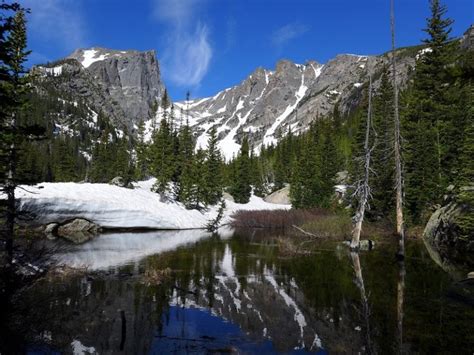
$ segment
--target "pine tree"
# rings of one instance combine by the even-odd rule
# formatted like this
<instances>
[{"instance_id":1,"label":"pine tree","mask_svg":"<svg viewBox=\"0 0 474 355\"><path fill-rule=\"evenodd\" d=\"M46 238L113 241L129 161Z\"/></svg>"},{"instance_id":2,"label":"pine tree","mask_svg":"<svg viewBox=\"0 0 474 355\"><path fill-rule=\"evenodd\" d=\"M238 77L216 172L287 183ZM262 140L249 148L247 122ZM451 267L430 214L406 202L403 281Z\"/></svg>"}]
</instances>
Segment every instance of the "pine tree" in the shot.
<instances>
[{"instance_id":1,"label":"pine tree","mask_svg":"<svg viewBox=\"0 0 474 355\"><path fill-rule=\"evenodd\" d=\"M77 159L74 155L74 151L71 145L71 141L69 137L65 136L66 137L59 137L55 142L55 155L54 176L54 180L64 182L72 181L76 181L79 177L77 174L76 163Z\"/></svg>"},{"instance_id":2,"label":"pine tree","mask_svg":"<svg viewBox=\"0 0 474 355\"><path fill-rule=\"evenodd\" d=\"M194 186L193 191L194 209L200 209L205 208L207 204L206 200L208 191L207 189L206 172L206 158L207 154L205 150L198 149L194 156L193 161L193 168Z\"/></svg>"},{"instance_id":3,"label":"pine tree","mask_svg":"<svg viewBox=\"0 0 474 355\"><path fill-rule=\"evenodd\" d=\"M135 174L135 178L140 180L146 178L149 174L149 147L145 140L145 125L143 120L139 124L138 128L136 144L135 148L136 152Z\"/></svg>"},{"instance_id":4,"label":"pine tree","mask_svg":"<svg viewBox=\"0 0 474 355\"><path fill-rule=\"evenodd\" d=\"M309 208L317 206L324 203L321 198L324 190L321 177L322 163L320 151L321 147L320 140L319 122L315 125L311 125L310 131L304 138L303 148L298 157L295 163L295 167L292 176L290 188L290 197L293 207L298 208Z\"/></svg>"},{"instance_id":5,"label":"pine tree","mask_svg":"<svg viewBox=\"0 0 474 355\"><path fill-rule=\"evenodd\" d=\"M222 158L218 147L217 132L214 126L210 131L207 148L207 155L205 165L205 184L206 196L205 200L206 204L214 205L219 202L222 196L223 183L222 182Z\"/></svg>"},{"instance_id":6,"label":"pine tree","mask_svg":"<svg viewBox=\"0 0 474 355\"><path fill-rule=\"evenodd\" d=\"M157 179L157 181L154 187L156 192L163 194L169 191L169 184L172 180L174 172L175 164L173 152L173 146L172 133L169 128L168 122L164 117L161 121L159 129L153 133L152 142L150 148L151 170L153 174Z\"/></svg>"},{"instance_id":7,"label":"pine tree","mask_svg":"<svg viewBox=\"0 0 474 355\"><path fill-rule=\"evenodd\" d=\"M161 105L163 113L162 118L162 120L168 121L167 122L169 126L168 117L168 110L171 104L170 101L168 94L167 89L165 89L163 95L161 99ZM171 132L171 128L170 126L170 130Z\"/></svg>"},{"instance_id":8,"label":"pine tree","mask_svg":"<svg viewBox=\"0 0 474 355\"><path fill-rule=\"evenodd\" d=\"M274 183L273 190L278 190L283 188L284 187L284 183L288 180L286 174L286 169L284 165L284 161L283 156L282 149L281 145L278 145L275 151L274 169L273 167L274 175L273 181Z\"/></svg>"},{"instance_id":9,"label":"pine tree","mask_svg":"<svg viewBox=\"0 0 474 355\"><path fill-rule=\"evenodd\" d=\"M334 191L336 173L340 170L340 161L338 158L338 153L334 137L328 129L324 137L321 153L321 170L320 174L321 178L321 189L319 193L320 197L318 204L321 207L329 207Z\"/></svg>"},{"instance_id":10,"label":"pine tree","mask_svg":"<svg viewBox=\"0 0 474 355\"><path fill-rule=\"evenodd\" d=\"M27 105L27 94L29 90L28 78L24 76L25 72L24 64L30 52L27 48L25 11L17 3L9 4L2 2L0 6L1 15L0 20L0 126L0 173L2 189L6 195L5 212L5 222L2 227L6 242L5 246L8 256L8 265L11 265L13 254L14 224L16 216L15 189L18 184L26 182L17 174L18 150L30 136L44 133L35 125L18 125L17 116ZM5 14L10 11L14 13L11 17Z\"/></svg>"},{"instance_id":11,"label":"pine tree","mask_svg":"<svg viewBox=\"0 0 474 355\"><path fill-rule=\"evenodd\" d=\"M471 241L474 239L474 150L474 85L473 81L474 75L474 51L464 54L471 59L461 64L463 71L462 79L463 91L465 98L466 104L462 100L461 103L466 115L465 129L461 148L459 158L460 169L457 178L457 183L460 189L458 196L458 202L463 205L465 210L463 214L459 217L457 222L460 227L461 237L466 240Z\"/></svg>"},{"instance_id":12,"label":"pine tree","mask_svg":"<svg viewBox=\"0 0 474 355\"><path fill-rule=\"evenodd\" d=\"M193 154L195 145L193 140L193 136L188 121L184 126L182 126L178 137L179 145L179 149L177 157L177 164L179 172L176 179L177 188L176 195L178 196L178 200L186 204L189 201L193 199L191 191L194 184L195 176L193 176L194 170L194 158Z\"/></svg>"},{"instance_id":13,"label":"pine tree","mask_svg":"<svg viewBox=\"0 0 474 355\"><path fill-rule=\"evenodd\" d=\"M238 156L236 160L236 174L235 179L231 188L231 193L234 198L235 202L240 203L248 203L251 195L251 181L250 170L251 170L249 154L249 145L247 137L244 137L242 143L240 151Z\"/></svg>"},{"instance_id":14,"label":"pine tree","mask_svg":"<svg viewBox=\"0 0 474 355\"><path fill-rule=\"evenodd\" d=\"M429 207L438 200L448 180L444 172L451 169L451 163L446 160L445 142L447 133L452 122L446 113L450 112L445 103L449 74L447 68L451 60L452 45L448 44L449 38L451 19L444 19L446 7L441 5L439 0L430 0L431 17L427 21L426 31L430 37L424 41L428 48L417 63L412 87L408 97L408 109L405 114L404 127L405 125L404 136L407 142L405 154L407 207L412 219L416 224L424 219L423 214L428 211Z\"/></svg>"},{"instance_id":15,"label":"pine tree","mask_svg":"<svg viewBox=\"0 0 474 355\"><path fill-rule=\"evenodd\" d=\"M372 161L371 168L374 173L374 177L371 183L371 190L372 194L371 207L367 214L370 219L377 219L390 216L394 208L395 204L393 191L394 181L393 141L393 88L390 82L388 68L384 68L381 78L381 83L377 93L374 98L373 103L373 122L374 130L377 136L377 143L374 148L372 155Z\"/></svg>"},{"instance_id":16,"label":"pine tree","mask_svg":"<svg viewBox=\"0 0 474 355\"><path fill-rule=\"evenodd\" d=\"M92 182L98 182L102 183L109 182L114 176L112 170L113 157L111 144L111 140L112 134L109 126L107 125L104 129L99 139L95 145L93 150L91 170L90 169L89 177Z\"/></svg>"},{"instance_id":17,"label":"pine tree","mask_svg":"<svg viewBox=\"0 0 474 355\"><path fill-rule=\"evenodd\" d=\"M113 145L113 159L111 179L117 176L122 177L125 185L126 186L130 184L133 178L133 166L131 163L131 158L129 148L129 142L127 133L125 132L122 138L117 138Z\"/></svg>"}]
</instances>

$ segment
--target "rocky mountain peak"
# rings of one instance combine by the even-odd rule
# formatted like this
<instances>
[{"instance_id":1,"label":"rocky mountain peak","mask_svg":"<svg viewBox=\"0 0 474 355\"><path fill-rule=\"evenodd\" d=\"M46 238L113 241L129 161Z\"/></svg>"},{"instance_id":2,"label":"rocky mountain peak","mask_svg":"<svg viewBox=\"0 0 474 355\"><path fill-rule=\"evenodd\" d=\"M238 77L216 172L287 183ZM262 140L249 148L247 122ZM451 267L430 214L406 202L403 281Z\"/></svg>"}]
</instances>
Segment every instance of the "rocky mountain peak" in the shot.
<instances>
[{"instance_id":1,"label":"rocky mountain peak","mask_svg":"<svg viewBox=\"0 0 474 355\"><path fill-rule=\"evenodd\" d=\"M250 142L257 150L264 145L274 144L290 130L297 134L305 131L313 120L331 113L337 103L342 113L350 112L359 104L368 76L369 63L375 79L373 86L377 87L381 70L388 62L390 56L363 56L348 54L340 54L323 65L311 59L304 64L298 64L286 59L278 61L273 70L259 67L238 84L217 93L211 97L196 99L189 102L175 102L176 121L188 119L197 136L197 147L205 148L210 130L215 126L220 141L219 146L228 160L237 154L244 136L248 137ZM140 121L147 121L146 127L150 128L160 119L161 109L154 118L150 109L155 102L160 103L164 88L160 75L160 69L155 51L115 50L99 47L79 49L66 58L41 68L45 76L54 78L67 72L67 80L57 80L58 90L78 95L86 99L92 109L97 112L101 111L109 115L117 126L124 126L132 133ZM415 62L415 57L400 51L397 72L402 86Z\"/></svg>"},{"instance_id":2,"label":"rocky mountain peak","mask_svg":"<svg viewBox=\"0 0 474 355\"><path fill-rule=\"evenodd\" d=\"M376 78L374 85L377 86L380 72L388 60L387 56L368 56L348 54L340 54L323 65L311 59L304 64L298 64L286 59L278 61L274 71L259 67L238 85L224 90L211 97L195 100L189 106L190 123L198 136L198 147L205 147L209 131L212 127L216 127L220 141L219 146L228 160L237 154L243 137L247 136L251 144L258 150L263 145L275 144L279 138L290 130L297 134L306 130L313 119L332 113L336 102L343 113L349 112L357 106L362 96L363 85L368 79L368 61L372 72ZM398 71L401 82L407 78L409 68L414 66L414 58L402 55L398 61ZM178 101L177 106L186 109L186 104Z\"/></svg>"},{"instance_id":3,"label":"rocky mountain peak","mask_svg":"<svg viewBox=\"0 0 474 355\"><path fill-rule=\"evenodd\" d=\"M93 47L85 49L77 49L69 56L50 65L39 67L47 77L57 77L67 73L69 78L67 82L56 80L56 85L61 86L60 91L69 92L82 97L97 112L101 111L108 115L118 125L127 128L131 133L140 121L148 120L151 115L151 108L155 102L160 102L164 91L164 86L161 80L161 74L155 51L115 50L99 47Z\"/></svg>"},{"instance_id":4,"label":"rocky mountain peak","mask_svg":"<svg viewBox=\"0 0 474 355\"><path fill-rule=\"evenodd\" d=\"M117 50L100 47L94 47L90 48L82 49L77 49L67 58L72 58L76 60L81 63L84 68L87 68L93 64L102 61L113 58L121 58L130 56L134 56L140 53L139 51L135 50ZM146 53L150 51L154 58L156 55L154 50L143 52Z\"/></svg>"}]
</instances>

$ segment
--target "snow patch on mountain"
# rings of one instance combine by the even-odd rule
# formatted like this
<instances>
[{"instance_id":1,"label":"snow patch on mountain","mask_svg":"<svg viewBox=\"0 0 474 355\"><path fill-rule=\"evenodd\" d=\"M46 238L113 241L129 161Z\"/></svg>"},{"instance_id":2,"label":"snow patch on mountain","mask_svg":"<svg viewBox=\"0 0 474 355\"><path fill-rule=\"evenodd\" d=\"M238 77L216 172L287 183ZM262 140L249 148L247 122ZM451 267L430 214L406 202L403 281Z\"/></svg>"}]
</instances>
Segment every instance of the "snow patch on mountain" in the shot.
<instances>
[{"instance_id":1,"label":"snow patch on mountain","mask_svg":"<svg viewBox=\"0 0 474 355\"><path fill-rule=\"evenodd\" d=\"M44 68L47 73L53 76L60 76L62 73L62 66L55 66L57 67L49 68Z\"/></svg>"},{"instance_id":2,"label":"snow patch on mountain","mask_svg":"<svg viewBox=\"0 0 474 355\"><path fill-rule=\"evenodd\" d=\"M309 88L305 85L304 74L304 70L301 79L301 84L298 90L295 95L296 100L293 105L288 106L282 114L278 117L276 119L272 126L268 129L264 137L263 141L263 145L266 146L272 144L276 144L277 140L274 136L276 130L281 124L296 108L308 89Z\"/></svg>"},{"instance_id":3,"label":"snow patch on mountain","mask_svg":"<svg viewBox=\"0 0 474 355\"><path fill-rule=\"evenodd\" d=\"M316 69L312 63L310 63L311 68L314 70L315 78L316 79L321 75L322 69L323 69L324 65L317 66Z\"/></svg>"},{"instance_id":4,"label":"snow patch on mountain","mask_svg":"<svg viewBox=\"0 0 474 355\"><path fill-rule=\"evenodd\" d=\"M84 68L88 68L89 66L95 62L105 60L108 56L108 54L102 54L96 57L96 54L99 52L95 49L88 49L90 50L85 50L83 53L83 59L81 63Z\"/></svg>"}]
</instances>

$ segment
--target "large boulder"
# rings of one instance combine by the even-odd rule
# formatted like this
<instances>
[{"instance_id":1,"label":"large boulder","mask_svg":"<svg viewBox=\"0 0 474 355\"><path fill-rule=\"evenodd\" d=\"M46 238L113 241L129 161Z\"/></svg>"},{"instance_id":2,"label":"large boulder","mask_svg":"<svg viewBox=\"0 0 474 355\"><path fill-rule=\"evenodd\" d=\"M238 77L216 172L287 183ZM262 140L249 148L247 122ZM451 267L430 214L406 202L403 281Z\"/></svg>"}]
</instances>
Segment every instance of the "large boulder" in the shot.
<instances>
[{"instance_id":1,"label":"large boulder","mask_svg":"<svg viewBox=\"0 0 474 355\"><path fill-rule=\"evenodd\" d=\"M109 184L114 185L120 187L129 188L133 188L133 186L130 182L126 181L123 177L117 176L110 181Z\"/></svg>"},{"instance_id":2,"label":"large boulder","mask_svg":"<svg viewBox=\"0 0 474 355\"><path fill-rule=\"evenodd\" d=\"M290 195L290 185L286 185L285 187L272 193L264 198L264 201L269 203L278 204L290 205L291 204Z\"/></svg>"},{"instance_id":3,"label":"large boulder","mask_svg":"<svg viewBox=\"0 0 474 355\"><path fill-rule=\"evenodd\" d=\"M71 221L65 223L57 228L57 235L76 244L83 243L91 239L96 236L100 229L100 227L93 223L85 219L78 218Z\"/></svg>"},{"instance_id":4,"label":"large boulder","mask_svg":"<svg viewBox=\"0 0 474 355\"><path fill-rule=\"evenodd\" d=\"M438 254L439 262L443 264L448 264L460 266L474 265L474 185L461 187L457 192L453 189L446 195L444 204L433 213L426 226L423 235L424 241Z\"/></svg>"}]
</instances>

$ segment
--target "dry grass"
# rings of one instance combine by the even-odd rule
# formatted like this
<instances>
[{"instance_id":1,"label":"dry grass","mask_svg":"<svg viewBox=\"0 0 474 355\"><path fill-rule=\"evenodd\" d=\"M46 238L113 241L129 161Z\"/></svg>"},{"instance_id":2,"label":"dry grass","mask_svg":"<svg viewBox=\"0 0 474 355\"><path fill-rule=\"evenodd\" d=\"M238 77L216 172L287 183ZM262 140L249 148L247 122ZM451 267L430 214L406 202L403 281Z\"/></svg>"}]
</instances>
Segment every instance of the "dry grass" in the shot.
<instances>
[{"instance_id":1,"label":"dry grass","mask_svg":"<svg viewBox=\"0 0 474 355\"><path fill-rule=\"evenodd\" d=\"M247 211L238 211L232 216L233 220L231 223L231 227L242 228L266 228L279 229L290 228L294 225L302 225L306 223L329 215L331 213L322 209L309 209L305 210L301 209L293 209L291 210L269 210Z\"/></svg>"},{"instance_id":2,"label":"dry grass","mask_svg":"<svg viewBox=\"0 0 474 355\"><path fill-rule=\"evenodd\" d=\"M328 210L320 209L299 210L294 209L290 210L270 210L248 211L237 211L233 216L232 226L238 228L255 228L284 229L286 235L291 235L301 237L307 237L312 235L318 239L350 240L351 236L352 226L351 216L343 212L336 213ZM365 220L361 234L362 239L373 239L379 237L391 236L394 230L385 222L372 223Z\"/></svg>"},{"instance_id":3,"label":"dry grass","mask_svg":"<svg viewBox=\"0 0 474 355\"><path fill-rule=\"evenodd\" d=\"M352 226L351 219L348 215L334 214L331 215L322 216L309 222L303 224L301 228L308 232L316 235L322 238L332 238L345 239L350 238Z\"/></svg>"},{"instance_id":4,"label":"dry grass","mask_svg":"<svg viewBox=\"0 0 474 355\"><path fill-rule=\"evenodd\" d=\"M312 233L322 238L330 238L344 240L351 240L352 223L350 215L340 214L333 214L316 219L301 226L301 228L310 233ZM392 236L393 232L393 228L382 222L373 223L375 222L364 221L361 233L361 239L376 239L380 237Z\"/></svg>"}]
</instances>

